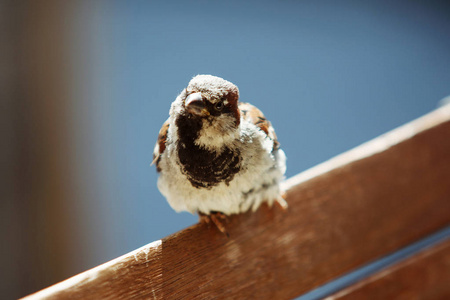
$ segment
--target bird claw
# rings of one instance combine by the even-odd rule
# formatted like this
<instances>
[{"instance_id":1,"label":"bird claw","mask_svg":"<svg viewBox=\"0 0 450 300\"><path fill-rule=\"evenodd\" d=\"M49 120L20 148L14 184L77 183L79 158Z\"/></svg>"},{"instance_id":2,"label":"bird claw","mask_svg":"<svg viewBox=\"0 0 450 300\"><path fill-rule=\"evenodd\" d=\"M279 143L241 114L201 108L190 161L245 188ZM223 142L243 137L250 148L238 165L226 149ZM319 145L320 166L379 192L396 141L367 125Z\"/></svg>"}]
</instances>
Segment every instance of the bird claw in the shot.
<instances>
[{"instance_id":1,"label":"bird claw","mask_svg":"<svg viewBox=\"0 0 450 300\"><path fill-rule=\"evenodd\" d=\"M209 225L212 223L216 226L219 231L220 231L228 237L229 237L229 235L223 223L221 222L224 220L228 223L228 219L226 215L220 212L211 212L209 215L199 212L199 217L200 221Z\"/></svg>"},{"instance_id":2,"label":"bird claw","mask_svg":"<svg viewBox=\"0 0 450 300\"><path fill-rule=\"evenodd\" d=\"M286 192L282 192L282 194L275 200L275 204L281 209L284 211L286 211L288 207L288 204L285 199L286 199L287 195Z\"/></svg>"}]
</instances>

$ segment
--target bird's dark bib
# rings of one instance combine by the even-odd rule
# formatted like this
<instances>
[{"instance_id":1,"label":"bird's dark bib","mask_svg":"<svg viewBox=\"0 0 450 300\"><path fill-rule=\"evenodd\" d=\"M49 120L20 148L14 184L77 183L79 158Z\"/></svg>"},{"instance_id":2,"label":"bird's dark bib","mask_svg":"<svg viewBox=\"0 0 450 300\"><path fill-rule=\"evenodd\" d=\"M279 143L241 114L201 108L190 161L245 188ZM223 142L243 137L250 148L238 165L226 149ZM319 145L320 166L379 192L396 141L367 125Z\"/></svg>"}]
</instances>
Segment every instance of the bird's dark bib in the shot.
<instances>
[{"instance_id":1,"label":"bird's dark bib","mask_svg":"<svg viewBox=\"0 0 450 300\"><path fill-rule=\"evenodd\" d=\"M176 120L178 131L179 142L177 146L177 151L183 174L185 174L192 185L197 188L204 188L208 189L219 184L221 182L229 183L240 169L240 162L241 160L240 153L237 149L233 151L225 146L223 152L219 153L202 148L195 144L194 142L197 137L202 126L201 120L195 119L182 115Z\"/></svg>"}]
</instances>

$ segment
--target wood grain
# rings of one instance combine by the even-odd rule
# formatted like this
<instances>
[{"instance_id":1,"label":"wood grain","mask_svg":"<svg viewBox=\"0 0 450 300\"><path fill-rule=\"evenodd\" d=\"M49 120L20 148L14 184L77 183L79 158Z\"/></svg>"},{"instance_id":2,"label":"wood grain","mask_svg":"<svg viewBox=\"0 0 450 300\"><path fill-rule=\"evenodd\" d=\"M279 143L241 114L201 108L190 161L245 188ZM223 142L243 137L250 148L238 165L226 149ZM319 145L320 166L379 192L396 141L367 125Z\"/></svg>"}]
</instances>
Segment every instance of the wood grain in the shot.
<instances>
[{"instance_id":1,"label":"wood grain","mask_svg":"<svg viewBox=\"0 0 450 300\"><path fill-rule=\"evenodd\" d=\"M152 296L156 299L179 299L192 298L209 299L224 298L289 299L302 294L360 266L401 248L450 224L450 138L450 106L446 106L302 173L286 181L288 211L264 206L255 213L247 213L231 217L227 226L230 237L226 237L215 228L202 224L198 224L165 238L157 243L127 255L35 294L26 299L70 299L93 298L111 299L115 298L144 299Z\"/></svg>"},{"instance_id":2,"label":"wood grain","mask_svg":"<svg viewBox=\"0 0 450 300\"><path fill-rule=\"evenodd\" d=\"M327 298L327 300L368 299L450 299L450 239L446 240L411 257L371 276L354 285Z\"/></svg>"}]
</instances>

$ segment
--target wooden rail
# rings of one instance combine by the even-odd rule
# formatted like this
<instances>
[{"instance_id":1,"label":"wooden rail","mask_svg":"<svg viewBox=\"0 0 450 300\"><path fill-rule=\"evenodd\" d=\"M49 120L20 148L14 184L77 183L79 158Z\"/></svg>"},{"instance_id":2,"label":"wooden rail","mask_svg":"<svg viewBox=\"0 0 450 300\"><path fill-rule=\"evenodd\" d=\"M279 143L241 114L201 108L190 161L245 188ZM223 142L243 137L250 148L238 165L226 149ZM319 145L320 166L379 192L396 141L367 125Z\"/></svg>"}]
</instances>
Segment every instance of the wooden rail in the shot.
<instances>
[{"instance_id":1,"label":"wooden rail","mask_svg":"<svg viewBox=\"0 0 450 300\"><path fill-rule=\"evenodd\" d=\"M341 291L332 296L328 297L327 300L363 299L406 299L419 298L418 295L421 295L423 299L450 299L450 240L447 239L441 243L427 249L416 255L377 273L352 286Z\"/></svg>"},{"instance_id":2,"label":"wooden rail","mask_svg":"<svg viewBox=\"0 0 450 300\"><path fill-rule=\"evenodd\" d=\"M288 299L298 296L339 276L404 247L450 224L450 104L285 181L289 209L285 213L277 208L263 207L256 212L232 216L227 226L230 238L204 224L198 224L29 296L24 299L144 299L229 298Z\"/></svg>"}]
</instances>

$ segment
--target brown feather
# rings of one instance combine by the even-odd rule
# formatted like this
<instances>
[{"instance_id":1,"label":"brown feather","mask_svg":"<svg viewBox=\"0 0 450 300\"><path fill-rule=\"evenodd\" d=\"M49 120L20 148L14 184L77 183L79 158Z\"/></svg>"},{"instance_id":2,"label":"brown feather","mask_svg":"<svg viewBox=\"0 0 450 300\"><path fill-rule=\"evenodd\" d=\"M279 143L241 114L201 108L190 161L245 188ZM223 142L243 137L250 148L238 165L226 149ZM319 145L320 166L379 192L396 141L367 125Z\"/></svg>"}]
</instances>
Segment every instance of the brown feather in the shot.
<instances>
[{"instance_id":1,"label":"brown feather","mask_svg":"<svg viewBox=\"0 0 450 300\"><path fill-rule=\"evenodd\" d=\"M248 103L244 102L240 102L238 106L242 114L244 120L250 121L252 123L262 130L274 142L273 149L278 149L280 145L278 141L277 142L277 137L275 132L269 120L268 121L260 110L254 106Z\"/></svg>"},{"instance_id":2,"label":"brown feather","mask_svg":"<svg viewBox=\"0 0 450 300\"><path fill-rule=\"evenodd\" d=\"M156 164L157 171L160 172L159 163L161 154L163 153L166 147L167 133L168 133L169 125L169 120L166 120L159 132L158 136L153 155L153 159L152 164Z\"/></svg>"}]
</instances>

